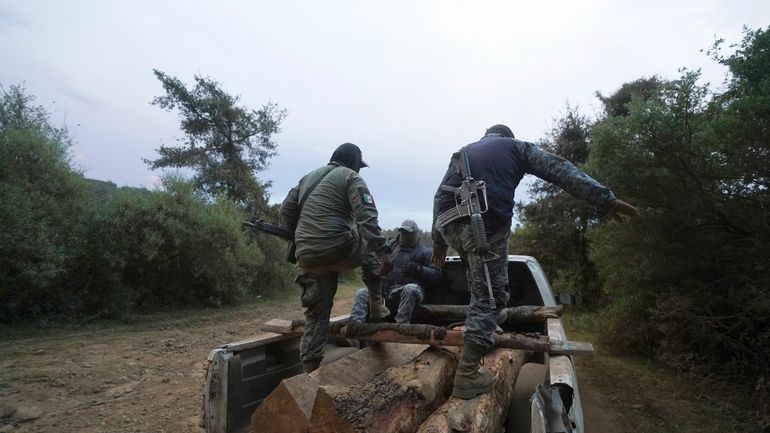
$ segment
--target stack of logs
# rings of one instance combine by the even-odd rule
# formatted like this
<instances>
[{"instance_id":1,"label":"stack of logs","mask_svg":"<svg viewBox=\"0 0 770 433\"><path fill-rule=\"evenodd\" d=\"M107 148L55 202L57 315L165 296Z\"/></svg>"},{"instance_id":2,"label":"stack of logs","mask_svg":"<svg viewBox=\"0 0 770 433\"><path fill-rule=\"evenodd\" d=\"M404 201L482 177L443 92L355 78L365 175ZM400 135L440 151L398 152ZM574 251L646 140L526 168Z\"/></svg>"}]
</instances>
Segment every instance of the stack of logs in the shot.
<instances>
[{"instance_id":1,"label":"stack of logs","mask_svg":"<svg viewBox=\"0 0 770 433\"><path fill-rule=\"evenodd\" d=\"M335 362L324 365L310 374L304 373L284 380L264 401L252 415L251 432L289 433L294 432L380 432L384 433L495 432L499 431L507 416L518 372L533 352L525 349L495 348L484 357L483 368L495 376L496 383L492 392L470 400L451 398L452 385L461 347L433 346L387 342L372 345Z\"/></svg>"}]
</instances>

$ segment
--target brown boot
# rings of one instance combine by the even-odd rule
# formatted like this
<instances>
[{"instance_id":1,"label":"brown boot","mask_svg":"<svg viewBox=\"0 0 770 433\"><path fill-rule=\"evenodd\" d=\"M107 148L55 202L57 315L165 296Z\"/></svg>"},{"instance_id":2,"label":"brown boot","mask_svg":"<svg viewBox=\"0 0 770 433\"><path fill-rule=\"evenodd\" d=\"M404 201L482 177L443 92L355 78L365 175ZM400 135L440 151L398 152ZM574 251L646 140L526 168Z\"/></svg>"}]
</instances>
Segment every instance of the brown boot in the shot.
<instances>
[{"instance_id":1,"label":"brown boot","mask_svg":"<svg viewBox=\"0 0 770 433\"><path fill-rule=\"evenodd\" d=\"M466 340L462 350L462 355L458 365L454 379L454 387L452 393L453 397L467 400L489 392L493 389L494 379L490 374L479 371L479 361L486 352L486 348Z\"/></svg>"},{"instance_id":2,"label":"brown boot","mask_svg":"<svg viewBox=\"0 0 770 433\"><path fill-rule=\"evenodd\" d=\"M382 296L381 281L377 281L372 283L368 283L367 287L369 295L369 320L372 322L381 322L390 315L389 309L385 306L384 301Z\"/></svg>"}]
</instances>

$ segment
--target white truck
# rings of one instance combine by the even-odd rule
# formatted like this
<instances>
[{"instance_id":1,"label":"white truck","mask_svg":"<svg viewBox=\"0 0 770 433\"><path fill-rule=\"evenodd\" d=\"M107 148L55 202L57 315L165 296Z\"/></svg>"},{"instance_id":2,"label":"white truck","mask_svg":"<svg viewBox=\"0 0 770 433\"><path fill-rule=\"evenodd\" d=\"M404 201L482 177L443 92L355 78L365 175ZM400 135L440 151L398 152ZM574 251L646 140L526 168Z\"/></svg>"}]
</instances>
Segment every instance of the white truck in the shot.
<instances>
[{"instance_id":1,"label":"white truck","mask_svg":"<svg viewBox=\"0 0 770 433\"><path fill-rule=\"evenodd\" d=\"M283 380L302 373L302 366L298 354L299 335L267 333L256 337L224 345L211 351L208 357L209 365L204 394L204 412L207 433L241 433L249 430L252 413ZM542 352L529 357L519 371L514 388L512 401L503 429L510 433L539 433L584 433L584 423L574 363L571 355ZM540 265L533 257L510 255L509 260L509 287L512 295L508 306L556 307L560 304L570 304L575 299L570 295L555 296ZM427 290L423 306L414 312L416 318L432 305L468 305L469 299L464 267L459 257L448 257L445 268L446 277L442 283ZM542 320L526 321L504 326L506 331L528 334L537 333L552 341L568 341L560 317L549 317ZM329 338L324 364L333 362L360 349L346 340ZM332 320L345 320L343 316Z\"/></svg>"}]
</instances>

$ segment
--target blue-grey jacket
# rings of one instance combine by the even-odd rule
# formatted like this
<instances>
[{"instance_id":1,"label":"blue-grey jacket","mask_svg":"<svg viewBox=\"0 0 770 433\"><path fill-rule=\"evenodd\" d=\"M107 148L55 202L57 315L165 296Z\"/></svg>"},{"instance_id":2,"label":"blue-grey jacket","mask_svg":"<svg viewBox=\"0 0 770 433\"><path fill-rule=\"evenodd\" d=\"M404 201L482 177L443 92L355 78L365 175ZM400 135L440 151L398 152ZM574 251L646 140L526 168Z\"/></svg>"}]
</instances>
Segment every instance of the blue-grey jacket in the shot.
<instances>
[{"instance_id":1,"label":"blue-grey jacket","mask_svg":"<svg viewBox=\"0 0 770 433\"><path fill-rule=\"evenodd\" d=\"M461 150L467 151L472 175L476 180L485 180L489 210L482 215L488 236L510 225L513 213L515 189L525 174L531 174L558 186L577 198L584 200L598 207L615 199L614 194L607 188L580 170L567 160L542 150L535 144L493 133L486 135L477 142L466 145ZM455 205L454 193L443 191L439 188L434 197L433 224L434 228L433 233L434 249L445 248L446 243L435 227L437 216ZM462 179L451 163L440 185L460 186Z\"/></svg>"},{"instance_id":2,"label":"blue-grey jacket","mask_svg":"<svg viewBox=\"0 0 770 433\"><path fill-rule=\"evenodd\" d=\"M430 260L432 253L431 249L419 242L415 248L406 248L399 245L396 239L389 239L386 244L391 248L390 258L392 265L392 269L387 275L383 283L384 292L387 294L393 286L399 286L411 283L417 283L423 288L429 285L438 283L442 277L442 271L430 265ZM402 271L402 267L407 264L414 262L423 266L419 276L413 276L405 275Z\"/></svg>"}]
</instances>

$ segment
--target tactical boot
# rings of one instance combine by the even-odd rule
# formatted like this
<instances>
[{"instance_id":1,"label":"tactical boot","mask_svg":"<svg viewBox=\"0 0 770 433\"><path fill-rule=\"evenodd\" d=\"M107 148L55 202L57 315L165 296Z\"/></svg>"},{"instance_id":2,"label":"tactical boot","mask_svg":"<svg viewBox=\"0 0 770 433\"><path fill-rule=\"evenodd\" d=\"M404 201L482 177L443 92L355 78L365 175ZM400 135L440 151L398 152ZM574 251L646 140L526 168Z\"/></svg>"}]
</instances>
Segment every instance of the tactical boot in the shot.
<instances>
[{"instance_id":1,"label":"tactical boot","mask_svg":"<svg viewBox=\"0 0 770 433\"><path fill-rule=\"evenodd\" d=\"M313 359L305 361L302 362L303 368L304 373L309 373L319 368L322 359L320 358L316 358L318 359Z\"/></svg>"},{"instance_id":2,"label":"tactical boot","mask_svg":"<svg viewBox=\"0 0 770 433\"><path fill-rule=\"evenodd\" d=\"M389 309L384 305L384 301L382 295L381 282L377 281L376 283L370 283L366 285L369 293L369 320L372 322L378 322L382 321L390 315Z\"/></svg>"},{"instance_id":3,"label":"tactical boot","mask_svg":"<svg viewBox=\"0 0 770 433\"><path fill-rule=\"evenodd\" d=\"M487 393L492 390L494 383L494 379L490 374L479 371L479 361L486 352L485 348L474 343L466 340L464 344L460 361L458 365L454 379L454 387L452 393L453 396L465 400L474 398L481 394Z\"/></svg>"}]
</instances>

